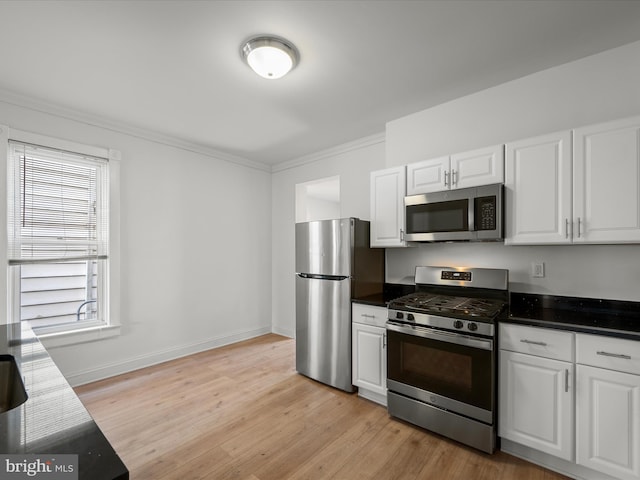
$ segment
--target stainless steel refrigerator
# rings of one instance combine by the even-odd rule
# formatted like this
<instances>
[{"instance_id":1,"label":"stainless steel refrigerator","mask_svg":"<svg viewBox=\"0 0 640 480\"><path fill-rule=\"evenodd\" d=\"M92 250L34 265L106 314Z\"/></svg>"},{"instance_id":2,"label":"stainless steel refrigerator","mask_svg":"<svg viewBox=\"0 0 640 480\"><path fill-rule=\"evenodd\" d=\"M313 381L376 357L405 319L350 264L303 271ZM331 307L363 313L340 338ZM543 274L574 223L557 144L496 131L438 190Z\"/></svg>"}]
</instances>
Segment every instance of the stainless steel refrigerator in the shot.
<instances>
[{"instance_id":1,"label":"stainless steel refrigerator","mask_svg":"<svg viewBox=\"0 0 640 480\"><path fill-rule=\"evenodd\" d=\"M351 380L351 299L381 293L384 281L384 249L370 249L369 222L353 218L317 221L296 224L296 264L296 368L298 372L311 378L349 392L355 391Z\"/></svg>"}]
</instances>

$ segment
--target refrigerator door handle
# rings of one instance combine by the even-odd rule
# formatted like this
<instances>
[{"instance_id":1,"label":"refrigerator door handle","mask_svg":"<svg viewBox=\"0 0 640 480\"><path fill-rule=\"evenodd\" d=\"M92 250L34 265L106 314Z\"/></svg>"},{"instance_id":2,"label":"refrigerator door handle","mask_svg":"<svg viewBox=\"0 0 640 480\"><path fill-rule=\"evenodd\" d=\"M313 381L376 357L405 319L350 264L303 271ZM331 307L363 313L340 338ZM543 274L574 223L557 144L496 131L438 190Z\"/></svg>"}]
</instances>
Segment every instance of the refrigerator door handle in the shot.
<instances>
[{"instance_id":1,"label":"refrigerator door handle","mask_svg":"<svg viewBox=\"0 0 640 480\"><path fill-rule=\"evenodd\" d=\"M327 280L336 281L341 281L350 278L349 276L324 275L316 274L302 273L298 273L297 275L302 278L311 279Z\"/></svg>"}]
</instances>

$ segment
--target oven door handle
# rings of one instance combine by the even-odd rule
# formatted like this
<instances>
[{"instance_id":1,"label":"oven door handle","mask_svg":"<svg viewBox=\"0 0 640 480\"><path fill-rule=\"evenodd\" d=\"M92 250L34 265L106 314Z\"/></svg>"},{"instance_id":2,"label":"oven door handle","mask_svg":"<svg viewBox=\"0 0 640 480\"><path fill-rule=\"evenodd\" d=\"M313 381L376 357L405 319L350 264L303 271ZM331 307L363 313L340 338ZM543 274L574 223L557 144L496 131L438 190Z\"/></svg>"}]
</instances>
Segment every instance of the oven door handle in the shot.
<instances>
[{"instance_id":1,"label":"oven door handle","mask_svg":"<svg viewBox=\"0 0 640 480\"><path fill-rule=\"evenodd\" d=\"M414 326L403 325L387 321L386 326L387 330L409 335L451 343L491 351L493 348L493 340L481 339L464 335L457 333L453 333Z\"/></svg>"}]
</instances>

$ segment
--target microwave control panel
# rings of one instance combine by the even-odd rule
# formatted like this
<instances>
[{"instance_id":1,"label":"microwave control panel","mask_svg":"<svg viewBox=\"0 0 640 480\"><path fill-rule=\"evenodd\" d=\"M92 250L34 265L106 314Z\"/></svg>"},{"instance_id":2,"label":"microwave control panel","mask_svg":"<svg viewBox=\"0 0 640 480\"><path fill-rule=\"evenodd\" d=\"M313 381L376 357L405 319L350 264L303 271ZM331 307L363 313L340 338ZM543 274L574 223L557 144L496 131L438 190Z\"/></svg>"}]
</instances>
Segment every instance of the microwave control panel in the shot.
<instances>
[{"instance_id":1,"label":"microwave control panel","mask_svg":"<svg viewBox=\"0 0 640 480\"><path fill-rule=\"evenodd\" d=\"M487 196L485 197L479 197L475 198L475 214L476 230L496 230L496 196Z\"/></svg>"}]
</instances>

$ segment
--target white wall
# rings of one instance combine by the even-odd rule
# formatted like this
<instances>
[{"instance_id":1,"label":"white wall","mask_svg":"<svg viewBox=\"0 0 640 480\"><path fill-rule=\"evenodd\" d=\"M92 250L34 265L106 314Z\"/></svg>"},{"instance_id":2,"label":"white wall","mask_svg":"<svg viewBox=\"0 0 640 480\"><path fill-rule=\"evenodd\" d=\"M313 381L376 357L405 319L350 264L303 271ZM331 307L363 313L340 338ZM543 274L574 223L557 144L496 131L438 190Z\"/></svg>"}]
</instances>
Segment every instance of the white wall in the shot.
<instances>
[{"instance_id":1,"label":"white wall","mask_svg":"<svg viewBox=\"0 0 640 480\"><path fill-rule=\"evenodd\" d=\"M406 249L387 249L387 281L394 283L412 283L416 265L461 266L509 269L510 290L516 292L640 301L640 245L574 245L552 246L507 246L497 243L424 244ZM545 262L545 278L531 278L531 262Z\"/></svg>"},{"instance_id":2,"label":"white wall","mask_svg":"<svg viewBox=\"0 0 640 480\"><path fill-rule=\"evenodd\" d=\"M295 263L294 259L295 235L295 188L296 184L332 176L340 176L340 217L356 217L365 220L369 220L369 172L384 168L384 144L382 136L376 136L339 147L331 151L302 159L289 165L282 165L272 175L272 229L273 233L272 246L273 269L272 274L272 324L274 332L291 337L295 336Z\"/></svg>"},{"instance_id":3,"label":"white wall","mask_svg":"<svg viewBox=\"0 0 640 480\"><path fill-rule=\"evenodd\" d=\"M449 153L453 153L569 128L640 114L640 41L526 77L387 123L386 162L388 166L400 165ZM387 251L387 279L393 282L412 275L416 265L461 265L506 268L510 270L511 287L513 291L640 301L640 245L601 246L591 245L529 247L482 244L431 244L413 248ZM546 273L545 278L531 278L530 263L534 261L545 261Z\"/></svg>"},{"instance_id":4,"label":"white wall","mask_svg":"<svg viewBox=\"0 0 640 480\"><path fill-rule=\"evenodd\" d=\"M534 74L386 123L386 164L390 167L464 151L604 121L638 115L640 111L640 41Z\"/></svg>"},{"instance_id":5,"label":"white wall","mask_svg":"<svg viewBox=\"0 0 640 480\"><path fill-rule=\"evenodd\" d=\"M121 309L122 334L116 338L50 349L50 353L70 382L77 384L271 331L271 176L269 172L224 161L213 157L141 138L110 128L104 128L62 116L0 101L0 123L14 128L91 145L121 150Z\"/></svg>"}]
</instances>

